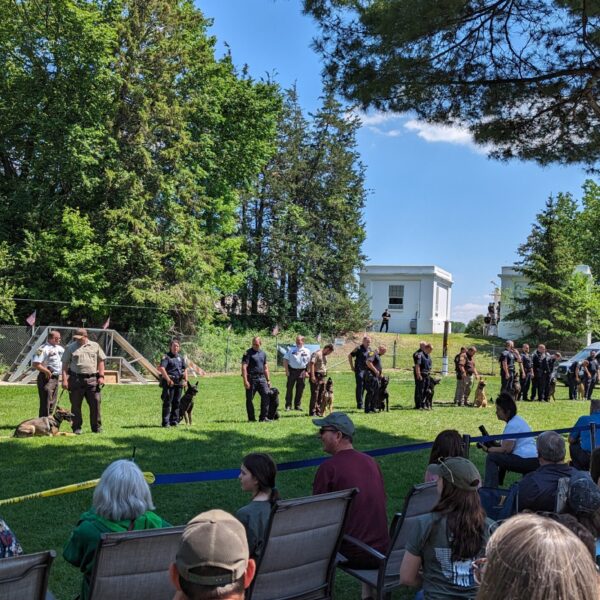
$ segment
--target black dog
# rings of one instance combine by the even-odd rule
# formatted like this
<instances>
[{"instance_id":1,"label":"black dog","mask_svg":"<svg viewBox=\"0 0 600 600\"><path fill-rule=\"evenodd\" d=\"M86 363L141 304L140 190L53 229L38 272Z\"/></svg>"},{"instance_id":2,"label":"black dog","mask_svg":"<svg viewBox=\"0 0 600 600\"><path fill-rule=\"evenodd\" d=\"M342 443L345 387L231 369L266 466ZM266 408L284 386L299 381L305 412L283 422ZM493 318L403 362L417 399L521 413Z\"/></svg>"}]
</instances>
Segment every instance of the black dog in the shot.
<instances>
[{"instance_id":1,"label":"black dog","mask_svg":"<svg viewBox=\"0 0 600 600\"><path fill-rule=\"evenodd\" d=\"M423 394L422 404L422 408L426 410L432 410L433 399L435 391L434 390L435 386L440 383L441 379L436 379L432 377L428 377L427 386Z\"/></svg>"},{"instance_id":2,"label":"black dog","mask_svg":"<svg viewBox=\"0 0 600 600\"><path fill-rule=\"evenodd\" d=\"M199 383L197 382L193 386L189 381L187 389L180 401L179 414L179 423L184 418L186 424L191 425L192 423L192 412L194 405L194 397L198 392Z\"/></svg>"},{"instance_id":3,"label":"black dog","mask_svg":"<svg viewBox=\"0 0 600 600\"><path fill-rule=\"evenodd\" d=\"M273 386L269 391L269 402L268 411L267 415L269 420L275 420L279 419L279 414L278 410L279 402L279 390Z\"/></svg>"},{"instance_id":4,"label":"black dog","mask_svg":"<svg viewBox=\"0 0 600 600\"><path fill-rule=\"evenodd\" d=\"M378 396L377 401L378 403L377 410L382 411L385 409L386 412L389 412L389 393L387 390L389 383L389 376L384 376L380 378Z\"/></svg>"}]
</instances>

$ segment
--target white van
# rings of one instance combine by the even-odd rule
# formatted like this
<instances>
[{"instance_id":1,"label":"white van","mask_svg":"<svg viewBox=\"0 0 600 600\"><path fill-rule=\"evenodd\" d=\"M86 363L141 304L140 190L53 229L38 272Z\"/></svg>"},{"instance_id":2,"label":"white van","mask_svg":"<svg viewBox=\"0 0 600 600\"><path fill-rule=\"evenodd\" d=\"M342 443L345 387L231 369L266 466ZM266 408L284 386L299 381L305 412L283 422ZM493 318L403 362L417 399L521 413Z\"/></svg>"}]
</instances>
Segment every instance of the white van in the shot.
<instances>
[{"instance_id":1,"label":"white van","mask_svg":"<svg viewBox=\"0 0 600 600\"><path fill-rule=\"evenodd\" d=\"M596 353L600 353L600 342L595 342L579 352L570 359L565 361L560 362L556 370L556 378L566 384L567 384L567 374L569 368L574 361L580 362L588 358L591 351L596 351Z\"/></svg>"}]
</instances>

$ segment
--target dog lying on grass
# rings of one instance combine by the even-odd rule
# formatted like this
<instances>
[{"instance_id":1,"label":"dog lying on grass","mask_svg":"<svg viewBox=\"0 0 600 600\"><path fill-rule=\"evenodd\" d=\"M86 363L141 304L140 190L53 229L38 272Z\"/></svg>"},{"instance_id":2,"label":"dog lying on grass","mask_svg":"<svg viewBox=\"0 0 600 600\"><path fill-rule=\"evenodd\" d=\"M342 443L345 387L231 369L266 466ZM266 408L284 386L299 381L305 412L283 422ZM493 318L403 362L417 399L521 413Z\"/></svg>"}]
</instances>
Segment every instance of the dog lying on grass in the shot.
<instances>
[{"instance_id":1,"label":"dog lying on grass","mask_svg":"<svg viewBox=\"0 0 600 600\"><path fill-rule=\"evenodd\" d=\"M46 417L41 417L25 420L16 427L13 437L18 438L22 438L38 436L56 436L60 435L67 436L76 434L68 432L59 432L60 426L63 421L72 422L74 415L67 410L57 407L53 415Z\"/></svg>"},{"instance_id":2,"label":"dog lying on grass","mask_svg":"<svg viewBox=\"0 0 600 600\"><path fill-rule=\"evenodd\" d=\"M191 425L192 423L192 413L194 405L194 397L198 392L199 383L197 382L193 386L188 380L188 387L180 402L179 415L179 422L184 419L186 424Z\"/></svg>"},{"instance_id":3,"label":"dog lying on grass","mask_svg":"<svg viewBox=\"0 0 600 600\"><path fill-rule=\"evenodd\" d=\"M481 379L480 380L476 388L474 406L477 408L486 408L488 403L485 391L486 384L485 380Z\"/></svg>"}]
</instances>

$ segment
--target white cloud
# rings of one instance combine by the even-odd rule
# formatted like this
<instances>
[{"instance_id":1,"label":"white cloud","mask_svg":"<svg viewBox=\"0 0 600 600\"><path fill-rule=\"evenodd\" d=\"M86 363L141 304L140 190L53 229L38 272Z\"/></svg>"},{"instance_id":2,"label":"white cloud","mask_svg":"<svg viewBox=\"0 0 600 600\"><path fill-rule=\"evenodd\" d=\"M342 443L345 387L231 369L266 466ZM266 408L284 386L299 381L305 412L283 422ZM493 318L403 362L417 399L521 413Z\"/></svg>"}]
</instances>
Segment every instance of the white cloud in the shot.
<instances>
[{"instance_id":1,"label":"white cloud","mask_svg":"<svg viewBox=\"0 0 600 600\"><path fill-rule=\"evenodd\" d=\"M467 323L478 315L487 313L487 304L466 303L452 307L452 320L459 321Z\"/></svg>"},{"instance_id":2,"label":"white cloud","mask_svg":"<svg viewBox=\"0 0 600 600\"><path fill-rule=\"evenodd\" d=\"M375 126L390 122L391 121L401 120L405 118L404 115L398 113L377 111L369 113L357 110L352 113L359 118L363 126Z\"/></svg>"},{"instance_id":3,"label":"white cloud","mask_svg":"<svg viewBox=\"0 0 600 600\"><path fill-rule=\"evenodd\" d=\"M383 136L392 137L397 137L403 134L403 131L400 129L395 129L385 130L379 127L369 126L368 129L373 132Z\"/></svg>"},{"instance_id":4,"label":"white cloud","mask_svg":"<svg viewBox=\"0 0 600 600\"><path fill-rule=\"evenodd\" d=\"M466 146L478 153L483 154L487 154L490 148L475 144L473 137L467 128L456 125L452 125L430 124L416 119L412 119L404 122L404 128L412 132L416 133L418 137L428 142L435 143L447 143Z\"/></svg>"}]
</instances>

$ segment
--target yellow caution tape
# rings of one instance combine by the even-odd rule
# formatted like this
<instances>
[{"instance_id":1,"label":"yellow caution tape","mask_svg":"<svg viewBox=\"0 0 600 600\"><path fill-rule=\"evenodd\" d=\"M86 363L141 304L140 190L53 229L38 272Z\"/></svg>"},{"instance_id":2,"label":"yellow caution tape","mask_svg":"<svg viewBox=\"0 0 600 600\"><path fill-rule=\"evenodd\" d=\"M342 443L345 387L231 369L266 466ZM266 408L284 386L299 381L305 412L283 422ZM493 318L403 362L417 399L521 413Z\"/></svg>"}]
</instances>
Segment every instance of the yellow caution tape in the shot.
<instances>
[{"instance_id":1,"label":"yellow caution tape","mask_svg":"<svg viewBox=\"0 0 600 600\"><path fill-rule=\"evenodd\" d=\"M49 497L78 491L95 487L100 480L97 479L87 481L73 484L43 491L25 495L2 500L0 500L0 505L5 505L18 503L29 499ZM155 480L154 474L150 472L144 472L144 477L147 483L152 484Z\"/></svg>"}]
</instances>

